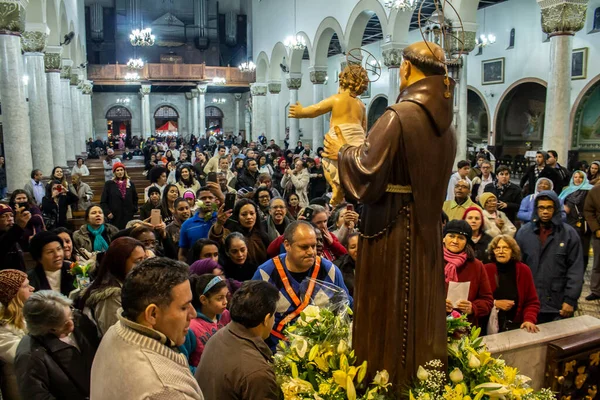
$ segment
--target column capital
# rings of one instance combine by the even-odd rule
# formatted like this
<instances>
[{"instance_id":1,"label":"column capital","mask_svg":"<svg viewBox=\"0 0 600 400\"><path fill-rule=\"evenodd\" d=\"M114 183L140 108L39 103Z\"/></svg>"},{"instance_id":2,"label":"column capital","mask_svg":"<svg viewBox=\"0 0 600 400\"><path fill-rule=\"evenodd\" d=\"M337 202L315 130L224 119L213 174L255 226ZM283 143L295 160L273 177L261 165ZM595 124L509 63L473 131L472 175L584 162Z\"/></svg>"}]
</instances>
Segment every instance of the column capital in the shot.
<instances>
[{"instance_id":1,"label":"column capital","mask_svg":"<svg viewBox=\"0 0 600 400\"><path fill-rule=\"evenodd\" d=\"M26 9L27 5L25 0L0 0L0 34L11 35L19 35L25 31Z\"/></svg>"},{"instance_id":2,"label":"column capital","mask_svg":"<svg viewBox=\"0 0 600 400\"><path fill-rule=\"evenodd\" d=\"M47 72L61 72L61 60L62 46L46 46L44 54L45 70Z\"/></svg>"},{"instance_id":3,"label":"column capital","mask_svg":"<svg viewBox=\"0 0 600 400\"><path fill-rule=\"evenodd\" d=\"M197 85L198 94L202 96L206 94L207 92L208 85L204 84L199 84L201 85Z\"/></svg>"},{"instance_id":4,"label":"column capital","mask_svg":"<svg viewBox=\"0 0 600 400\"><path fill-rule=\"evenodd\" d=\"M192 89L191 92L191 97L193 98L197 98L199 97L199 93L198 89Z\"/></svg>"},{"instance_id":5,"label":"column capital","mask_svg":"<svg viewBox=\"0 0 600 400\"><path fill-rule=\"evenodd\" d=\"M327 67L314 66L309 68L310 80L313 84L324 84L327 79Z\"/></svg>"},{"instance_id":6,"label":"column capital","mask_svg":"<svg viewBox=\"0 0 600 400\"><path fill-rule=\"evenodd\" d=\"M187 92L186 91L185 96L187 100L191 100L192 98L192 96L191 92Z\"/></svg>"},{"instance_id":7,"label":"column capital","mask_svg":"<svg viewBox=\"0 0 600 400\"><path fill-rule=\"evenodd\" d=\"M286 80L286 84L289 89L293 90L297 90L301 87L302 81L302 74L300 73L290 73L287 78Z\"/></svg>"},{"instance_id":8,"label":"column capital","mask_svg":"<svg viewBox=\"0 0 600 400\"><path fill-rule=\"evenodd\" d=\"M73 71L70 77L70 85L73 86L78 86L80 83L80 79L78 73L74 72Z\"/></svg>"},{"instance_id":9,"label":"column capital","mask_svg":"<svg viewBox=\"0 0 600 400\"><path fill-rule=\"evenodd\" d=\"M267 84L263 83L252 83L251 85L250 83L251 95L254 96L266 96L267 92Z\"/></svg>"},{"instance_id":10,"label":"column capital","mask_svg":"<svg viewBox=\"0 0 600 400\"><path fill-rule=\"evenodd\" d=\"M81 83L81 84L82 93L85 95L91 95L93 91L93 82L88 80L83 80Z\"/></svg>"},{"instance_id":11,"label":"column capital","mask_svg":"<svg viewBox=\"0 0 600 400\"><path fill-rule=\"evenodd\" d=\"M547 34L552 35L572 35L583 28L585 24L587 6L588 0L536 0L541 9L542 21L542 30Z\"/></svg>"},{"instance_id":12,"label":"column capital","mask_svg":"<svg viewBox=\"0 0 600 400\"><path fill-rule=\"evenodd\" d=\"M234 96L234 100L235 98L236 102L239 102L241 100L242 96L243 95L239 93L235 93Z\"/></svg>"},{"instance_id":13,"label":"column capital","mask_svg":"<svg viewBox=\"0 0 600 400\"><path fill-rule=\"evenodd\" d=\"M141 96L148 96L151 92L151 85L141 85L140 91L139 92Z\"/></svg>"},{"instance_id":14,"label":"column capital","mask_svg":"<svg viewBox=\"0 0 600 400\"><path fill-rule=\"evenodd\" d=\"M73 62L72 60L68 59L62 59L61 62L62 63L61 70L61 79L69 80L70 82L71 77L71 73Z\"/></svg>"},{"instance_id":15,"label":"column capital","mask_svg":"<svg viewBox=\"0 0 600 400\"><path fill-rule=\"evenodd\" d=\"M382 55L384 59L384 65L388 68L399 68L402 62L403 50L406 45L404 44L389 43L382 46Z\"/></svg>"},{"instance_id":16,"label":"column capital","mask_svg":"<svg viewBox=\"0 0 600 400\"><path fill-rule=\"evenodd\" d=\"M21 43L23 52L28 53L39 53L43 52L46 46L48 35L44 32L29 30L22 33L21 39Z\"/></svg>"},{"instance_id":17,"label":"column capital","mask_svg":"<svg viewBox=\"0 0 600 400\"><path fill-rule=\"evenodd\" d=\"M268 84L268 89L269 93L274 94L279 94L281 91L282 84L281 81L269 81Z\"/></svg>"}]
</instances>

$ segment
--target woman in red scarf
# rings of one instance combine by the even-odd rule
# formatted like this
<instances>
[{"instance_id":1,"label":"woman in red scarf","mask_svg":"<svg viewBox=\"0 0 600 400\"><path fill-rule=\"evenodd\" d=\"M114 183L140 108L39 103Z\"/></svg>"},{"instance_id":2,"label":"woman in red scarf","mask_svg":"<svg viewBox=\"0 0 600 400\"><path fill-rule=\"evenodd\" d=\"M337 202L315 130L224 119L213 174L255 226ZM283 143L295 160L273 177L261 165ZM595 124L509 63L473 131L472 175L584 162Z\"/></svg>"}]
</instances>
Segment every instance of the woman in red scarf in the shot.
<instances>
[{"instance_id":1,"label":"woman in red scarf","mask_svg":"<svg viewBox=\"0 0 600 400\"><path fill-rule=\"evenodd\" d=\"M134 184L129 178L123 164L119 162L114 164L112 168L114 176L112 180L106 182L104 188L101 199L101 206L105 215L110 223L120 229L125 229L126 223L133 219L134 215L137 211L138 205L138 195Z\"/></svg>"},{"instance_id":2,"label":"woman in red scarf","mask_svg":"<svg viewBox=\"0 0 600 400\"><path fill-rule=\"evenodd\" d=\"M469 321L477 327L480 318L488 316L493 306L493 296L486 272L481 261L476 259L471 244L472 228L465 220L452 220L445 225L444 230L443 244L444 259L446 263L444 271L447 291L450 282L470 282L468 299L459 299L454 303L447 298L446 303L446 310L449 314L454 308L468 316Z\"/></svg>"}]
</instances>

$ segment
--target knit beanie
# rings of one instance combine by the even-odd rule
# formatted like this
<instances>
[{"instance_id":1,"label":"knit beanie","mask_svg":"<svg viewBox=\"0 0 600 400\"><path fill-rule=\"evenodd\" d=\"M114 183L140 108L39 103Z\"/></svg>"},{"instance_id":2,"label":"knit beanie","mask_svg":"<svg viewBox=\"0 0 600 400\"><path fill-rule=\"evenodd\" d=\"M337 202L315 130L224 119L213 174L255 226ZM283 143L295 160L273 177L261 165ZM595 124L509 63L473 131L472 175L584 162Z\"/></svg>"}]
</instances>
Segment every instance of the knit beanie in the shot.
<instances>
[{"instance_id":1,"label":"knit beanie","mask_svg":"<svg viewBox=\"0 0 600 400\"><path fill-rule=\"evenodd\" d=\"M152 193L158 193L160 197L160 195L161 193L159 188L155 186L151 186L148 190L148 197L150 197Z\"/></svg>"},{"instance_id":2,"label":"knit beanie","mask_svg":"<svg viewBox=\"0 0 600 400\"><path fill-rule=\"evenodd\" d=\"M222 267L215 261L211 258L207 258L195 261L190 267L190 275L195 275L212 274L214 269L217 268L222 270Z\"/></svg>"},{"instance_id":3,"label":"knit beanie","mask_svg":"<svg viewBox=\"0 0 600 400\"><path fill-rule=\"evenodd\" d=\"M118 163L113 164L112 171L114 173L116 169L120 167L124 169L126 168L124 164L120 162L116 162Z\"/></svg>"},{"instance_id":4,"label":"knit beanie","mask_svg":"<svg viewBox=\"0 0 600 400\"><path fill-rule=\"evenodd\" d=\"M30 244L30 253L32 257L35 261L39 261L41 257L44 246L50 243L57 242L63 245L62 239L57 235L51 232L44 231L38 233L31 239Z\"/></svg>"},{"instance_id":5,"label":"knit beanie","mask_svg":"<svg viewBox=\"0 0 600 400\"><path fill-rule=\"evenodd\" d=\"M3 305L7 306L18 293L19 290L24 281L27 279L27 274L19 270L12 269L0 270L0 301Z\"/></svg>"},{"instance_id":6,"label":"knit beanie","mask_svg":"<svg viewBox=\"0 0 600 400\"><path fill-rule=\"evenodd\" d=\"M495 198L497 201L497 197L492 193L488 192L485 192L479 196L479 202L481 206L481 207L485 207L486 202L491 198Z\"/></svg>"},{"instance_id":7,"label":"knit beanie","mask_svg":"<svg viewBox=\"0 0 600 400\"><path fill-rule=\"evenodd\" d=\"M449 233L454 233L459 234L464 236L468 239L470 239L472 235L472 229L470 225L466 221L462 220L451 220L444 226L443 235L444 237Z\"/></svg>"},{"instance_id":8,"label":"knit beanie","mask_svg":"<svg viewBox=\"0 0 600 400\"><path fill-rule=\"evenodd\" d=\"M13 211L11 207L5 204L0 204L0 216L7 213L13 213Z\"/></svg>"}]
</instances>

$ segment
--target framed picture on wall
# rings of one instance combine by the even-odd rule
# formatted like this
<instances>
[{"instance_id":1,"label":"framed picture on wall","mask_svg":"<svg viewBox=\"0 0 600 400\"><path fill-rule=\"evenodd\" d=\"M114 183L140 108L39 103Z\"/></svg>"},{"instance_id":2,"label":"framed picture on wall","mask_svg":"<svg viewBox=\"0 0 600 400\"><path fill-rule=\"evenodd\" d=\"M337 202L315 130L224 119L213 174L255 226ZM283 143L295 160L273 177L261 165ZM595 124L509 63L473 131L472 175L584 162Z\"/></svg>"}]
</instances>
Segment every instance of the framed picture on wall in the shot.
<instances>
[{"instance_id":1,"label":"framed picture on wall","mask_svg":"<svg viewBox=\"0 0 600 400\"><path fill-rule=\"evenodd\" d=\"M370 81L367 88L360 96L360 98L370 98L371 96L371 83Z\"/></svg>"},{"instance_id":2,"label":"framed picture on wall","mask_svg":"<svg viewBox=\"0 0 600 400\"><path fill-rule=\"evenodd\" d=\"M504 83L505 62L505 58L498 58L494 59L482 61L482 85L500 84Z\"/></svg>"},{"instance_id":3,"label":"framed picture on wall","mask_svg":"<svg viewBox=\"0 0 600 400\"><path fill-rule=\"evenodd\" d=\"M572 53L572 61L571 76L572 80L586 79L587 75L588 48L586 47L584 48L574 49Z\"/></svg>"}]
</instances>

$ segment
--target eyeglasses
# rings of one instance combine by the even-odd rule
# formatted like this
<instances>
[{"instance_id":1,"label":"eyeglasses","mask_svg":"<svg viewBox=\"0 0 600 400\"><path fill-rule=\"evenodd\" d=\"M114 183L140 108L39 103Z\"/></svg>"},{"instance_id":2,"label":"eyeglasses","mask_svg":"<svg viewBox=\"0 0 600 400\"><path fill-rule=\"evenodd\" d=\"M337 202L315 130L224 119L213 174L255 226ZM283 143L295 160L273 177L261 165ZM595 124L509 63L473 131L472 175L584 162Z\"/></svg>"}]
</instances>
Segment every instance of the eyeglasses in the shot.
<instances>
[{"instance_id":1,"label":"eyeglasses","mask_svg":"<svg viewBox=\"0 0 600 400\"><path fill-rule=\"evenodd\" d=\"M511 251L511 248L509 247L497 247L492 251L500 253L502 253Z\"/></svg>"}]
</instances>

